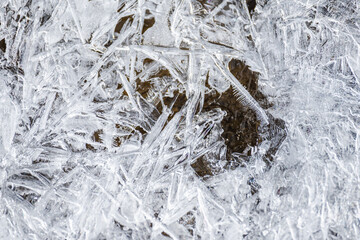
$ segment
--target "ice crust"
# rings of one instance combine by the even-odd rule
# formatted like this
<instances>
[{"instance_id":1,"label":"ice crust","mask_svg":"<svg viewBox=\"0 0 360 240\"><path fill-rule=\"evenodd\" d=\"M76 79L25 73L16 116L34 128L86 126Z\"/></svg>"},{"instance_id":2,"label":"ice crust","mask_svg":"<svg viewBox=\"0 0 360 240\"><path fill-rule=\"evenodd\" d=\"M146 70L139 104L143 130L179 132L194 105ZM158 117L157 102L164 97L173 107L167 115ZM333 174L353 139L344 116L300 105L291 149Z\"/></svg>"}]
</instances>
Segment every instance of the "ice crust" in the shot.
<instances>
[{"instance_id":1,"label":"ice crust","mask_svg":"<svg viewBox=\"0 0 360 240\"><path fill-rule=\"evenodd\" d=\"M360 239L360 81L360 2L356 0L257 0L255 11L250 14L245 0L63 0L1 0L0 9L0 58L0 239ZM220 123L226 113L220 109L200 111L207 91L223 92L235 83L226 67L231 59L241 59L254 71L260 73L259 87L274 105L265 111L239 83L238 90L239 102L254 110L263 126L272 121L270 115L285 121L288 135L269 166L264 162L264 154L278 139L267 138L251 150L253 154L241 167L225 169L225 147ZM197 175L191 165L203 155L219 171L207 179Z\"/></svg>"}]
</instances>

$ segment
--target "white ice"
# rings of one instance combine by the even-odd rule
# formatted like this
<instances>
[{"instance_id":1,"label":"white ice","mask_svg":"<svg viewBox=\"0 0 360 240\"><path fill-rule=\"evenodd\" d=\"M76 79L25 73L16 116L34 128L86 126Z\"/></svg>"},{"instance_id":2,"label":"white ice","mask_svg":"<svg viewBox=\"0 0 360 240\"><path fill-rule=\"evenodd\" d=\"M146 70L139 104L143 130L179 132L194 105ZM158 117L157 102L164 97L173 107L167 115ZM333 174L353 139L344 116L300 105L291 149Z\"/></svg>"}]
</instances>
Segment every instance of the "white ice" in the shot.
<instances>
[{"instance_id":1,"label":"white ice","mask_svg":"<svg viewBox=\"0 0 360 240\"><path fill-rule=\"evenodd\" d=\"M250 15L245 0L1 0L0 6L0 67L0 239L360 239L360 2L355 0L257 0L255 11ZM268 114L286 121L287 137L274 157L271 168L266 167L262 157L271 144L269 138L253 149L253 156L244 166L231 170L224 170L224 151L224 142L220 123L225 114L223 110L200 111L206 90L205 83L208 74L211 89L224 93L231 85L237 91L239 102L254 110L263 126L269 123ZM243 60L252 70L260 73L259 87L273 104L266 112L234 78L226 67L231 59ZM206 179L199 177L190 165L205 154L219 172ZM177 97L183 101L181 108L175 110L172 106ZM138 88L146 83L152 89L144 95ZM153 76L160 71L167 72L164 76ZM152 18L154 24L143 33ZM257 192L252 194L252 186L257 186Z\"/></svg>"}]
</instances>

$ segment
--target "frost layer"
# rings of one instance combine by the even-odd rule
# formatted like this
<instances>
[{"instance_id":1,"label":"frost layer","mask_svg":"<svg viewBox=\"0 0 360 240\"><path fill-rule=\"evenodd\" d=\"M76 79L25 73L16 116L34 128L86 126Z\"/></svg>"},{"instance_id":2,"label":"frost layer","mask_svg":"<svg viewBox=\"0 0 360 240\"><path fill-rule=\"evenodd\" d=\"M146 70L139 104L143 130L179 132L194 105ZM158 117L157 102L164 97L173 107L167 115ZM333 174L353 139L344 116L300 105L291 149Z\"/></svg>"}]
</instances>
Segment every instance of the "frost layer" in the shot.
<instances>
[{"instance_id":1,"label":"frost layer","mask_svg":"<svg viewBox=\"0 0 360 240\"><path fill-rule=\"evenodd\" d=\"M280 0L274 1L258 0L255 11L250 13L245 1L148 0L106 1L5 0L0 2L0 179L1 183L0 220L0 237L4 239L289 239L360 239L360 194L359 183L360 109L359 105L360 51L360 5L356 0ZM236 89L240 103L255 112L260 125L267 126L270 114L285 121L288 131L287 138L269 166L264 162L264 155L277 140L266 138L255 147L250 147L251 157L244 157L241 153L232 155L241 165L227 168L226 146L222 137L221 122L225 115L224 110L201 111L205 96L211 91L224 92L231 86ZM260 73L259 86L273 104L266 112L228 70L227 65L233 59L243 60L254 71ZM203 157L211 164L214 174L207 178L199 176L191 165Z\"/></svg>"}]
</instances>

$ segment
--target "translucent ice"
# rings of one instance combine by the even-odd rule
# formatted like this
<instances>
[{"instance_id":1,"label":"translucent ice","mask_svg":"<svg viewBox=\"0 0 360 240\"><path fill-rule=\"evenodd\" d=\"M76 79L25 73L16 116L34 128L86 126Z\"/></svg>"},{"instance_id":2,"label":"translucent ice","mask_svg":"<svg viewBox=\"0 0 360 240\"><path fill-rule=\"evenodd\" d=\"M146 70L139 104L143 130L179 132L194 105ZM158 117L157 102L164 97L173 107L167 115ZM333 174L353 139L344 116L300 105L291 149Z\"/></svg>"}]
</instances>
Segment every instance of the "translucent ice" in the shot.
<instances>
[{"instance_id":1,"label":"translucent ice","mask_svg":"<svg viewBox=\"0 0 360 240\"><path fill-rule=\"evenodd\" d=\"M0 239L360 239L360 164L359 160L360 132L360 4L355 0L107 0L36 0L2 0L0 7Z\"/></svg>"}]
</instances>

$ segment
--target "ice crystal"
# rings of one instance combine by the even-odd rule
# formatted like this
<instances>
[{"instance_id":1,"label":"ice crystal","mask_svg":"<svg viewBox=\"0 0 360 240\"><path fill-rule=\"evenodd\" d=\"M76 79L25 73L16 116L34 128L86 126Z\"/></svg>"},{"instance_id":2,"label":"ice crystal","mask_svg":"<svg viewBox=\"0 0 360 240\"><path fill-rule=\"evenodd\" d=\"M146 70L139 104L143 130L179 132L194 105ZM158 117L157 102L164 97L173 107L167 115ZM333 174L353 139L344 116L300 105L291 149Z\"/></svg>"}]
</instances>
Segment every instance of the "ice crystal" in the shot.
<instances>
[{"instance_id":1,"label":"ice crystal","mask_svg":"<svg viewBox=\"0 0 360 240\"><path fill-rule=\"evenodd\" d=\"M359 160L360 132L360 4L355 0L67 0L2 0L0 7L0 239L360 239L360 164Z\"/></svg>"}]
</instances>

